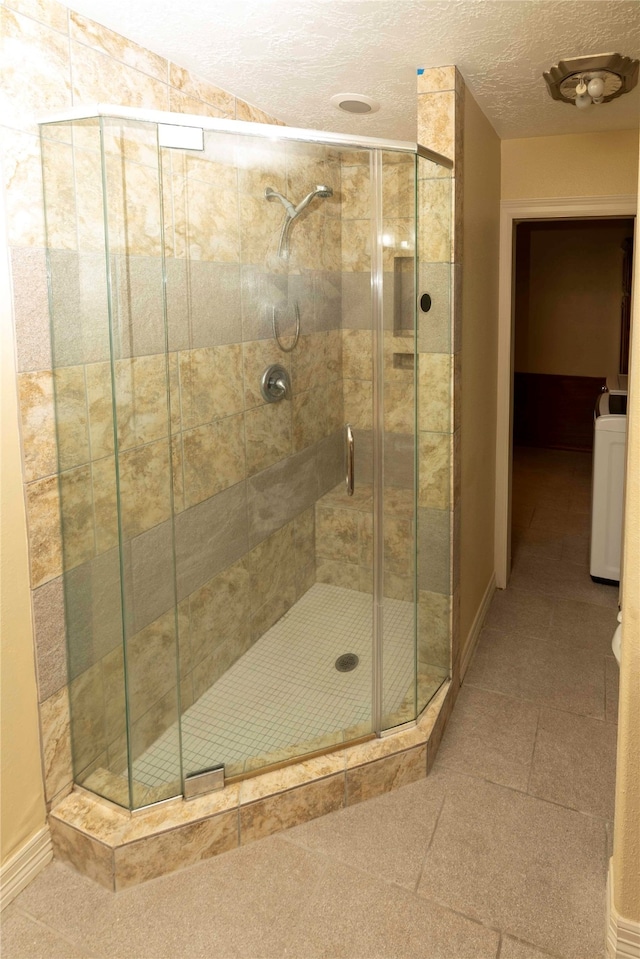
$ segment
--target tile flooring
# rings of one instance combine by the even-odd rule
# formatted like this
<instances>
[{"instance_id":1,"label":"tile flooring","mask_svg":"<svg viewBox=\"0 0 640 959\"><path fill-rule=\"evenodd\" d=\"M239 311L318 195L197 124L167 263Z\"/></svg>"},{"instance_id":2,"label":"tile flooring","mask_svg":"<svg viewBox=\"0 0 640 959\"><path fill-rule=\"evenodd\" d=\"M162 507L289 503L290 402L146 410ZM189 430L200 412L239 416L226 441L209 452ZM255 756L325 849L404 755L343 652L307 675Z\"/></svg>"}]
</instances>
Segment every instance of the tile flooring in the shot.
<instances>
[{"instance_id":1,"label":"tile flooring","mask_svg":"<svg viewBox=\"0 0 640 959\"><path fill-rule=\"evenodd\" d=\"M2 959L71 959L90 956L130 959L309 957L460 959L602 959L604 949L605 886L613 810L617 666L609 650L616 616L617 590L591 584L586 563L589 467L588 456L519 450L514 469L514 565L512 586L496 595L431 775L423 780L176 873L114 895L56 862L46 868L3 914Z\"/></svg>"}]
</instances>

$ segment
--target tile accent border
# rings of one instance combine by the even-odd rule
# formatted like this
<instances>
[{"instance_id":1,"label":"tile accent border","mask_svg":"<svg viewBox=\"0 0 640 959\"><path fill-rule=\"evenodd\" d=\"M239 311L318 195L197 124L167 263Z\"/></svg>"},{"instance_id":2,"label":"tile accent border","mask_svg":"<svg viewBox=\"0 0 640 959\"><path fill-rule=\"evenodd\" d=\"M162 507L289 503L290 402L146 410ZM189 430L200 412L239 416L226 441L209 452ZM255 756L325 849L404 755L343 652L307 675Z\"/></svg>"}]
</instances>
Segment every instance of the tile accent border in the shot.
<instances>
[{"instance_id":1,"label":"tile accent border","mask_svg":"<svg viewBox=\"0 0 640 959\"><path fill-rule=\"evenodd\" d=\"M48 826L44 826L13 855L10 859L5 862L0 870L0 909L4 909L22 891L53 858L52 836Z\"/></svg>"},{"instance_id":2,"label":"tile accent border","mask_svg":"<svg viewBox=\"0 0 640 959\"><path fill-rule=\"evenodd\" d=\"M640 959L640 921L626 919L619 914L614 906L613 893L612 859L610 861L607 882L607 908L606 931L606 959Z\"/></svg>"},{"instance_id":3,"label":"tile accent border","mask_svg":"<svg viewBox=\"0 0 640 959\"><path fill-rule=\"evenodd\" d=\"M50 820L54 856L114 892L177 870L229 850L426 777L431 768L452 706L452 682L445 682L415 725L384 737L265 773L188 802L178 798L131 813L77 787L51 811Z\"/></svg>"}]
</instances>

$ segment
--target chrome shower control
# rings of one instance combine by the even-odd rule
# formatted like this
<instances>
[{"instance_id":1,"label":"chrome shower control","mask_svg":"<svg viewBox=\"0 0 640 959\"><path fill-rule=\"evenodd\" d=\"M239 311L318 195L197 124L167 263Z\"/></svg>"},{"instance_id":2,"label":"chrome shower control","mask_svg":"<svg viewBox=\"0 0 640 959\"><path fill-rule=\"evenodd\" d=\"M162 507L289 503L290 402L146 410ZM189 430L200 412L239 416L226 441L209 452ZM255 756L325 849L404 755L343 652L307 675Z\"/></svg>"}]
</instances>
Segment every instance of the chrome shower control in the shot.
<instances>
[{"instance_id":1,"label":"chrome shower control","mask_svg":"<svg viewBox=\"0 0 640 959\"><path fill-rule=\"evenodd\" d=\"M261 394L266 401L272 403L291 398L291 383L289 373L281 364L272 364L264 371L261 381Z\"/></svg>"}]
</instances>

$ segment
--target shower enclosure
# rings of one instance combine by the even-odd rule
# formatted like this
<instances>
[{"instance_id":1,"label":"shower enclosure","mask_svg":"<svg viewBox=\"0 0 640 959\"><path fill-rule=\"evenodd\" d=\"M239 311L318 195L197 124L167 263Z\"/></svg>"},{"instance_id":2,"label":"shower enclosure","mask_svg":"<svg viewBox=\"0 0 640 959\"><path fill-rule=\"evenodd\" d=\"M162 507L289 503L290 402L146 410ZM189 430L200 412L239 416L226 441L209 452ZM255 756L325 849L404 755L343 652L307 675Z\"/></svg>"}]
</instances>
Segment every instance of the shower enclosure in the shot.
<instances>
[{"instance_id":1,"label":"shower enclosure","mask_svg":"<svg viewBox=\"0 0 640 959\"><path fill-rule=\"evenodd\" d=\"M172 796L189 796L272 766L388 733L415 720L450 672L451 594L451 412L450 251L450 162L416 145L206 118L109 107L66 115L41 126L47 234L74 781L131 810Z\"/></svg>"}]
</instances>

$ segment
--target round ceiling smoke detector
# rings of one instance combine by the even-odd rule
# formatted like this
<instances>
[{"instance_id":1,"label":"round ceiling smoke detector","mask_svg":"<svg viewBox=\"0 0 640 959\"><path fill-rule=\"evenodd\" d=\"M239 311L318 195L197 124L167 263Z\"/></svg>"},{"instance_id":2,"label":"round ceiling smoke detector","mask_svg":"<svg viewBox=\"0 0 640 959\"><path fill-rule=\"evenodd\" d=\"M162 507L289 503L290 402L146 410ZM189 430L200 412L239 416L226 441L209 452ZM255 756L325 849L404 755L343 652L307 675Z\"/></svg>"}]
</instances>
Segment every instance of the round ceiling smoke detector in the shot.
<instances>
[{"instance_id":1,"label":"round ceiling smoke detector","mask_svg":"<svg viewBox=\"0 0 640 959\"><path fill-rule=\"evenodd\" d=\"M380 104L376 101L364 95L356 93L342 93L331 96L330 101L336 108L348 113L359 115L364 115L376 112L380 109Z\"/></svg>"}]
</instances>

